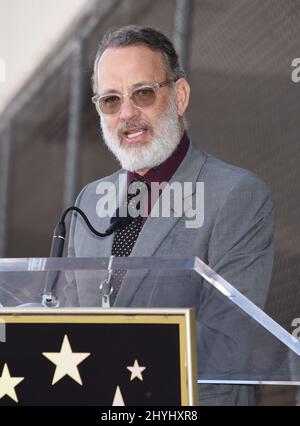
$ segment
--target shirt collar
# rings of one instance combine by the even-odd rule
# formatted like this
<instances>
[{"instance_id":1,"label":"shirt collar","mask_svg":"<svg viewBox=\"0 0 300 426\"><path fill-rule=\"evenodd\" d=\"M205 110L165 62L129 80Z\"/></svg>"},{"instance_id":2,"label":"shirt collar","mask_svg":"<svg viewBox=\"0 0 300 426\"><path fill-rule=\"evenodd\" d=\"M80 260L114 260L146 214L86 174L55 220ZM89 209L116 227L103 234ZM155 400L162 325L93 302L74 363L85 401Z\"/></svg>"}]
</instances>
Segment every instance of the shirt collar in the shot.
<instances>
[{"instance_id":1,"label":"shirt collar","mask_svg":"<svg viewBox=\"0 0 300 426\"><path fill-rule=\"evenodd\" d=\"M168 182L174 174L184 158L188 150L190 142L188 136L185 131L182 139L173 153L169 158L159 165L149 170L143 177L143 178L150 186L152 182L156 182L160 183L164 182ZM128 187L134 180L142 178L135 172L132 172L128 171L127 177Z\"/></svg>"}]
</instances>

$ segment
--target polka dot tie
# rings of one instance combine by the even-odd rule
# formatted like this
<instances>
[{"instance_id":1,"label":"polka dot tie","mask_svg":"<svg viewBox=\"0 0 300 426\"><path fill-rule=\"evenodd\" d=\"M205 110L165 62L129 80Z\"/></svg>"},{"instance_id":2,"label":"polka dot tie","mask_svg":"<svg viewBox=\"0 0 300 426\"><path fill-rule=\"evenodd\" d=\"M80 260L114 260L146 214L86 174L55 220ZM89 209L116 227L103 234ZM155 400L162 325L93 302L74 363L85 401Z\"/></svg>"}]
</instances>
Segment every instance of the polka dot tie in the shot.
<instances>
[{"instance_id":1,"label":"polka dot tie","mask_svg":"<svg viewBox=\"0 0 300 426\"><path fill-rule=\"evenodd\" d=\"M142 228L143 224L143 218L140 214L139 216L135 217L131 223L127 226L115 232L113 241L112 250L112 255L117 256L129 256L132 250L140 232ZM133 183L135 192L132 194L127 194L127 205L128 209L136 207L139 208L139 202L135 198L141 191L145 190L146 181L140 176L138 180L137 178ZM112 294L111 295L111 303L113 303L121 286L124 277L127 271L125 270L114 270L111 279ZM139 185L139 181L143 183L142 185Z\"/></svg>"}]
</instances>

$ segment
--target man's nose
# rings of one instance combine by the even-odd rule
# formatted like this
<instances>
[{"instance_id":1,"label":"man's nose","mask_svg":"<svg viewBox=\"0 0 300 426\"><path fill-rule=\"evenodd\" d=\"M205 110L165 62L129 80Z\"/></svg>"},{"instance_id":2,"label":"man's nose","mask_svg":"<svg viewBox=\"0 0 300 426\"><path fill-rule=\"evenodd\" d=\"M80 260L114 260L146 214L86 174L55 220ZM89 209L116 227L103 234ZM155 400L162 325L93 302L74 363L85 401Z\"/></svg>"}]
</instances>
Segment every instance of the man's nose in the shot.
<instances>
[{"instance_id":1,"label":"man's nose","mask_svg":"<svg viewBox=\"0 0 300 426\"><path fill-rule=\"evenodd\" d=\"M140 111L139 110L133 103L130 99L129 97L124 97L123 100L120 111L120 119L123 120L129 120L138 116Z\"/></svg>"}]
</instances>

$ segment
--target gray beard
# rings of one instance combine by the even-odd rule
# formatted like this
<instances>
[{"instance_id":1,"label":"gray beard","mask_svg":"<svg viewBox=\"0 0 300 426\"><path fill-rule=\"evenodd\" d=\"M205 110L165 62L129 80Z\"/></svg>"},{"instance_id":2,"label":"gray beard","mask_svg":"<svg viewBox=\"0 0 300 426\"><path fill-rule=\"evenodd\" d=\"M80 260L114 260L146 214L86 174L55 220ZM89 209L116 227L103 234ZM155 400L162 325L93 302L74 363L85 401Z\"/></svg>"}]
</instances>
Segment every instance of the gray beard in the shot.
<instances>
[{"instance_id":1,"label":"gray beard","mask_svg":"<svg viewBox=\"0 0 300 426\"><path fill-rule=\"evenodd\" d=\"M144 169L150 169L157 166L170 157L177 147L181 138L181 128L178 115L175 97L172 97L169 108L161 119L160 123L156 126L151 142L144 145L136 146L122 146L118 134L118 129L114 133L110 132L106 124L105 116L101 116L101 127L102 133L105 143L124 169L133 172Z\"/></svg>"}]
</instances>

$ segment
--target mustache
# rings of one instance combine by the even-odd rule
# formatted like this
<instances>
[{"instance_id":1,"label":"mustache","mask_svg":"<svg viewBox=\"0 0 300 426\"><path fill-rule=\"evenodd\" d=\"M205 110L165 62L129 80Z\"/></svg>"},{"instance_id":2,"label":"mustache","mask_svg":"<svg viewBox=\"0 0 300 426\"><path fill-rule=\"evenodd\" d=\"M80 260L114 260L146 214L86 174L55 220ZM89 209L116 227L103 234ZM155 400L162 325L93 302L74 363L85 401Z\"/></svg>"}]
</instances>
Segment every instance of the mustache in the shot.
<instances>
[{"instance_id":1,"label":"mustache","mask_svg":"<svg viewBox=\"0 0 300 426\"><path fill-rule=\"evenodd\" d=\"M119 138L120 137L121 137L124 131L131 130L129 129L136 128L144 128L142 129L153 131L153 126L143 120L132 120L130 121L121 123L118 127L116 132Z\"/></svg>"}]
</instances>

